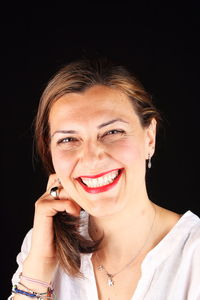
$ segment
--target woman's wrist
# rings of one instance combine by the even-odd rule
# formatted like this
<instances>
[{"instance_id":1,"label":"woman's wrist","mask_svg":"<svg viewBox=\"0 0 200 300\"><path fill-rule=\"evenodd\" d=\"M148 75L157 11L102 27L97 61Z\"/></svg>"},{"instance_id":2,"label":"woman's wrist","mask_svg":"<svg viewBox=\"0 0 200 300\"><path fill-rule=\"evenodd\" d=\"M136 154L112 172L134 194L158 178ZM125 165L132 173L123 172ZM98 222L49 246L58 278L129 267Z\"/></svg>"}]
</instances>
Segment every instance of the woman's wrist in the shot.
<instances>
[{"instance_id":1,"label":"woman's wrist","mask_svg":"<svg viewBox=\"0 0 200 300\"><path fill-rule=\"evenodd\" d=\"M30 288L34 289L39 288L38 292L42 292L47 290L47 286L39 284L38 285L38 281L45 282L50 285L52 281L56 266L56 263L54 259L48 259L42 260L37 258L37 259L32 257L28 257L24 262L23 266L21 282L24 284L28 283L27 282L25 278L25 277L35 279L33 282L29 281L28 286Z\"/></svg>"}]
</instances>

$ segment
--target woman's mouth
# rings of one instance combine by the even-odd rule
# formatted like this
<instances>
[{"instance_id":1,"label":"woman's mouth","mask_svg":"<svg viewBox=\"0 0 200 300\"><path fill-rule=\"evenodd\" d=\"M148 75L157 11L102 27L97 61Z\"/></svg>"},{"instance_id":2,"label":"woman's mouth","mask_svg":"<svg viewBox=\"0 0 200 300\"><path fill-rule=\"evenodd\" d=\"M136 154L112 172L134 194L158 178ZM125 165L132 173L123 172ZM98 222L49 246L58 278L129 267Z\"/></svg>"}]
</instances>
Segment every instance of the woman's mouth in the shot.
<instances>
[{"instance_id":1,"label":"woman's mouth","mask_svg":"<svg viewBox=\"0 0 200 300\"><path fill-rule=\"evenodd\" d=\"M110 189L116 185L120 178L123 171L123 169L117 169L113 170L93 176L82 176L77 178L77 180L84 189L86 191L89 193L97 193L104 192Z\"/></svg>"}]
</instances>

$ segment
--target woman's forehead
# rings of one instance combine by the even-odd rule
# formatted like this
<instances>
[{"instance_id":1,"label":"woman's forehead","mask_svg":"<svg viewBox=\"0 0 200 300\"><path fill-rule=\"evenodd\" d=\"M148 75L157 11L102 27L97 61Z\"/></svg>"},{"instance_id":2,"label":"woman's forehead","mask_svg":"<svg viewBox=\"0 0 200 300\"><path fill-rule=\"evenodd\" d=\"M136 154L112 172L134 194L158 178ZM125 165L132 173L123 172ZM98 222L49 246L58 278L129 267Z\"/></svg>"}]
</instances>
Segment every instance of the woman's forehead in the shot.
<instances>
[{"instance_id":1,"label":"woman's forehead","mask_svg":"<svg viewBox=\"0 0 200 300\"><path fill-rule=\"evenodd\" d=\"M63 96L56 101L53 105L51 109L50 115L57 113L61 114L69 112L69 115L78 114L84 114L102 113L106 111L111 112L124 111L133 112L133 106L131 102L127 96L118 90L103 86L94 86L81 93L70 93Z\"/></svg>"},{"instance_id":2,"label":"woman's forehead","mask_svg":"<svg viewBox=\"0 0 200 300\"><path fill-rule=\"evenodd\" d=\"M49 121L51 134L54 134L54 132L66 130L79 132L90 128L97 129L102 129L101 125L106 123L111 124L119 122L125 126L128 124L135 124L139 125L139 119L134 111L133 106L131 102L127 96L113 89L105 87L95 87L89 89L83 93L73 93L65 95L59 99L54 103L50 112Z\"/></svg>"}]
</instances>

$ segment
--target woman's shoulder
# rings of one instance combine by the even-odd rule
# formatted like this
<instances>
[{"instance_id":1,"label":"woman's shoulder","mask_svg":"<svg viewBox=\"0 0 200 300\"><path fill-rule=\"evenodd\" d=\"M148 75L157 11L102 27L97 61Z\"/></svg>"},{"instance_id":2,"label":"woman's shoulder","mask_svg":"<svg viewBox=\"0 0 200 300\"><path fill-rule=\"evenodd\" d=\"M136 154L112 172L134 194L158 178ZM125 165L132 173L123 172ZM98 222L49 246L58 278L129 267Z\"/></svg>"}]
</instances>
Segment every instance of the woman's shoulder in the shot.
<instances>
[{"instance_id":1,"label":"woman's shoulder","mask_svg":"<svg viewBox=\"0 0 200 300\"><path fill-rule=\"evenodd\" d=\"M153 250L154 255L159 256L163 259L177 257L177 259L186 260L193 260L192 256L196 257L197 252L200 258L200 219L197 215L190 211L188 211L181 215L168 211L160 209L161 215L159 224L160 224L159 232L161 233L157 244Z\"/></svg>"},{"instance_id":2,"label":"woman's shoulder","mask_svg":"<svg viewBox=\"0 0 200 300\"><path fill-rule=\"evenodd\" d=\"M192 236L194 235L196 238L200 238L200 218L196 214L189 210L184 213L185 214L180 214L166 209L158 206L157 208L159 217L160 219L160 227L162 231L163 229L164 235L172 234L178 232L183 236L189 235Z\"/></svg>"},{"instance_id":3,"label":"woman's shoulder","mask_svg":"<svg viewBox=\"0 0 200 300\"><path fill-rule=\"evenodd\" d=\"M192 255L198 254L200 258L200 219L197 215L190 211L188 211L181 217L180 222L180 227L184 233L185 230L185 239L184 250L186 253L190 253Z\"/></svg>"},{"instance_id":4,"label":"woman's shoulder","mask_svg":"<svg viewBox=\"0 0 200 300\"><path fill-rule=\"evenodd\" d=\"M200 219L196 214L189 210L182 214L178 214L173 212L169 213L168 217L170 221L170 217L171 219L171 225L169 221L169 230L168 235L172 238L176 238L177 242L180 241L178 242L184 241L184 245L190 244L192 243L199 244L200 242Z\"/></svg>"},{"instance_id":5,"label":"woman's shoulder","mask_svg":"<svg viewBox=\"0 0 200 300\"><path fill-rule=\"evenodd\" d=\"M186 241L196 242L200 242L200 218L196 214L189 210L186 213L182 214L177 222L174 227L174 229L181 233L182 231L183 236L185 236ZM173 228L172 229L173 231Z\"/></svg>"},{"instance_id":6,"label":"woman's shoulder","mask_svg":"<svg viewBox=\"0 0 200 300\"><path fill-rule=\"evenodd\" d=\"M156 293L156 299L162 299L164 292L166 299L199 299L200 293L199 279L200 277L200 266L199 262L200 254L200 218L195 214L188 210L187 212L179 216L179 217L169 213L167 217L168 218L172 217L171 223L176 222L156 246L153 250L149 252L145 259L142 267L145 274L149 272L151 281L151 287L148 293L148 299L154 299ZM177 220L175 222L176 216Z\"/></svg>"}]
</instances>

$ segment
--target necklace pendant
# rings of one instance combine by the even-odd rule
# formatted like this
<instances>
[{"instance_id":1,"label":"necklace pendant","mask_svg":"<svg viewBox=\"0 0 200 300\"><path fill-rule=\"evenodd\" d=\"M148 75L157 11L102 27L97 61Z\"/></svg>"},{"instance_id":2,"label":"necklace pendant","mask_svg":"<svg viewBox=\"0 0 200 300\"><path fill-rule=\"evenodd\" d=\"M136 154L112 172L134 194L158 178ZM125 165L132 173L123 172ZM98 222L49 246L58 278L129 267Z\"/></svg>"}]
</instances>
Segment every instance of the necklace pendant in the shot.
<instances>
[{"instance_id":1,"label":"necklace pendant","mask_svg":"<svg viewBox=\"0 0 200 300\"><path fill-rule=\"evenodd\" d=\"M114 286L113 276L111 274L107 274L108 278L108 286Z\"/></svg>"}]
</instances>

